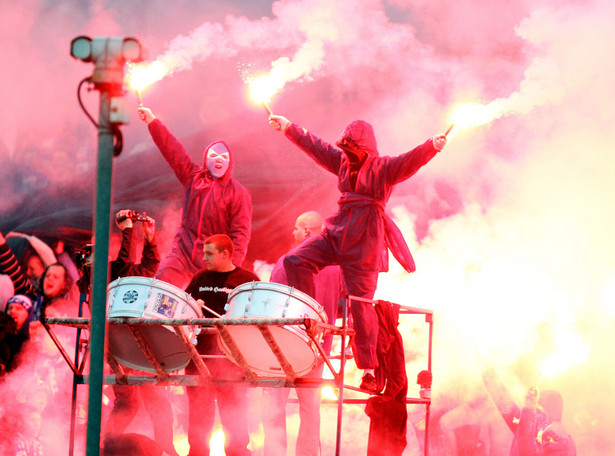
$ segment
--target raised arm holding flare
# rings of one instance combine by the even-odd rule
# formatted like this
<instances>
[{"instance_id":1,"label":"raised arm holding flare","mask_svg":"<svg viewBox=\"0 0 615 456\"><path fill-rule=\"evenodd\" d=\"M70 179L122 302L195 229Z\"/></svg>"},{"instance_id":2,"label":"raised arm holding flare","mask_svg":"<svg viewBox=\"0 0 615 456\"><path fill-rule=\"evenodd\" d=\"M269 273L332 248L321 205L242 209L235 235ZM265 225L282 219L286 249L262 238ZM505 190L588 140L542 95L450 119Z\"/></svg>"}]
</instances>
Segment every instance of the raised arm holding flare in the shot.
<instances>
[{"instance_id":1,"label":"raised arm holding flare","mask_svg":"<svg viewBox=\"0 0 615 456\"><path fill-rule=\"evenodd\" d=\"M184 289L197 271L204 268L202 253L205 239L212 234L227 234L232 240L234 246L233 263L239 267L245 258L251 233L252 205L250 192L233 177L234 162L232 153L223 141L215 141L203 150L203 166L196 163L181 144L147 107L139 107L138 112L139 116L148 126L152 138L184 188L181 220L181 224L174 240L171 253L164 259L154 277Z\"/></svg>"}]
</instances>

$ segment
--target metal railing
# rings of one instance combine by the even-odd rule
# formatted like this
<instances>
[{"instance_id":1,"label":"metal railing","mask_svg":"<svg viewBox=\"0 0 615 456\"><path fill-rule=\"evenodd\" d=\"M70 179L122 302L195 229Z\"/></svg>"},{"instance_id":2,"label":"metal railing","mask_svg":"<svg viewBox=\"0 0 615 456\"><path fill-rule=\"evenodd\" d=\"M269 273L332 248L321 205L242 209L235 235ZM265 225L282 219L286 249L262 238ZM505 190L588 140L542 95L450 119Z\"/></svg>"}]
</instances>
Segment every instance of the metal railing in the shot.
<instances>
[{"instance_id":1,"label":"metal railing","mask_svg":"<svg viewBox=\"0 0 615 456\"><path fill-rule=\"evenodd\" d=\"M344 390L350 390L370 395L365 390L344 383L347 343L354 335L354 331L348 327L348 309L353 301L369 304L378 305L379 301L374 301L348 295L342 308L341 326L330 325L310 318L191 318L187 319L163 318L108 317L108 325L121 325L127 327L146 360L150 363L153 373L138 375L132 374L128 375L113 353L107 352L104 356L113 374L103 376L103 384L141 385L146 384L191 386L242 382L257 387L313 387L331 386L338 390L338 400L323 400L323 404L337 404L336 455L340 455L343 409L343 404L365 404L369 398L344 398ZM90 340L80 340L79 334L90 328L90 318L45 318L41 321L57 347L74 374L74 384L90 384L90 376L83 373L89 354L100 348L90 346ZM320 362L325 363L333 378L310 378L298 374L271 332L270 327L286 327L299 326L306 334L317 351ZM224 342L234 363L238 365L244 374L244 378L217 378L212 376L203 360L206 356L200 355L184 329L185 326L198 326L205 330L216 333ZM187 375L167 371L143 334L144 328L164 326L173 331L181 342L189 359L197 366L198 375ZM273 377L257 375L246 359L228 326L255 326L280 365L283 375ZM433 311L427 309L399 305L399 315L425 315L425 321L429 326L427 357L427 371L432 372ZM78 340L73 361L52 330L53 325L69 326L77 329ZM431 399L406 397L406 404L425 405L424 456L428 456L429 422ZM323 334L341 337L341 348L340 355L330 356L325 353L318 339ZM332 358L340 360L340 367L336 370L331 362ZM74 438L74 413L71 422L71 439ZM73 412L76 406L76 394L73 394Z\"/></svg>"}]
</instances>

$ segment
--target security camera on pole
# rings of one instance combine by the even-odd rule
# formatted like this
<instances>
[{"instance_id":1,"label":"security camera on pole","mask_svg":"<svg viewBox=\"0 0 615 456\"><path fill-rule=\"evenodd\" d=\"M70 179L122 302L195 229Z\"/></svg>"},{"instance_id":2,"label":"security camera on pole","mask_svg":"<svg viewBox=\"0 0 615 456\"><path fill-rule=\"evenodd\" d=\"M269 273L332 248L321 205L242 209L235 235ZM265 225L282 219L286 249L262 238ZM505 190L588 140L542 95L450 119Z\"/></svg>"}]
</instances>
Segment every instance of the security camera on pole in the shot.
<instances>
[{"instance_id":1,"label":"security camera on pole","mask_svg":"<svg viewBox=\"0 0 615 456\"><path fill-rule=\"evenodd\" d=\"M103 371L106 347L106 295L110 224L113 157L121 152L122 138L119 125L129 123L128 109L124 99L124 74L127 62L137 62L142 60L141 44L135 39L118 37L94 37L79 36L71 41L71 55L75 58L95 64L93 74L82 81L91 83L100 94L99 120L97 124L86 110L86 114L98 129L97 182L95 200L95 237L91 307L90 344L90 367L88 409L86 455L91 456L100 455L100 447Z\"/></svg>"}]
</instances>

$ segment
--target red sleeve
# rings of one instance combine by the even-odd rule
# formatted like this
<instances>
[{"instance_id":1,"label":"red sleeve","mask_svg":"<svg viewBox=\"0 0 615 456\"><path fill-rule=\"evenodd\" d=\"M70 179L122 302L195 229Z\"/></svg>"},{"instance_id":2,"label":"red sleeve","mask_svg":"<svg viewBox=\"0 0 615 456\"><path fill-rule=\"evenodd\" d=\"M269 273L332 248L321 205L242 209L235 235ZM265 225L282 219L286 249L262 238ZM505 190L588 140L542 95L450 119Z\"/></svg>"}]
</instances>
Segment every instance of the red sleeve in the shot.
<instances>
[{"instance_id":1,"label":"red sleeve","mask_svg":"<svg viewBox=\"0 0 615 456\"><path fill-rule=\"evenodd\" d=\"M120 277L129 276L136 260L136 245L134 232L134 228L125 228L122 232L122 239L120 249L117 258L111 262L110 269L110 280L112 281Z\"/></svg>"},{"instance_id":2,"label":"red sleeve","mask_svg":"<svg viewBox=\"0 0 615 456\"><path fill-rule=\"evenodd\" d=\"M176 137L157 119L156 119L148 125L151 136L165 159L169 164L173 170L176 176L183 186L187 186L192 180L192 175L201 169L194 161Z\"/></svg>"},{"instance_id":3,"label":"red sleeve","mask_svg":"<svg viewBox=\"0 0 615 456\"><path fill-rule=\"evenodd\" d=\"M432 138L422 144L407 152L395 157L391 157L388 162L386 171L387 181L394 184L404 181L416 173L420 168L426 164L439 152L434 148Z\"/></svg>"},{"instance_id":4,"label":"red sleeve","mask_svg":"<svg viewBox=\"0 0 615 456\"><path fill-rule=\"evenodd\" d=\"M141 263L136 265L133 270L136 275L146 277L153 277L157 270L160 263L160 257L157 246L154 239L151 243L145 242L143 248Z\"/></svg>"},{"instance_id":5,"label":"red sleeve","mask_svg":"<svg viewBox=\"0 0 615 456\"><path fill-rule=\"evenodd\" d=\"M298 125L291 123L285 133L286 137L311 157L315 161L325 169L338 176L341 161L342 152L328 143L313 135Z\"/></svg>"},{"instance_id":6,"label":"red sleeve","mask_svg":"<svg viewBox=\"0 0 615 456\"><path fill-rule=\"evenodd\" d=\"M251 234L252 213L253 211L251 195L247 189L242 186L236 187L237 193L231 204L230 211L230 228L228 234L232 241L234 246L233 259L233 263L240 267L246 256Z\"/></svg>"}]
</instances>

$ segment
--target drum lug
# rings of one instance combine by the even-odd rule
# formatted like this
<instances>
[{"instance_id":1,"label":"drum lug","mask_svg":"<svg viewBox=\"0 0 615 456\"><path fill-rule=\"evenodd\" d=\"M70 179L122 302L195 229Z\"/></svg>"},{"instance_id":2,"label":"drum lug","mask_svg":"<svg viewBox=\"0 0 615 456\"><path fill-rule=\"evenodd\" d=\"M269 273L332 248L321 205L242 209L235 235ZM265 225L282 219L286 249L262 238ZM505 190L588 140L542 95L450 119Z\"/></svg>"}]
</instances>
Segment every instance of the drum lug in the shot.
<instances>
[{"instance_id":1,"label":"drum lug","mask_svg":"<svg viewBox=\"0 0 615 456\"><path fill-rule=\"evenodd\" d=\"M252 287L247 299L248 302L245 307L243 317L246 318L248 314L250 307L251 302L254 292L254 286L255 282L252 282Z\"/></svg>"},{"instance_id":2,"label":"drum lug","mask_svg":"<svg viewBox=\"0 0 615 456\"><path fill-rule=\"evenodd\" d=\"M288 295L287 298L286 303L285 301L284 309L282 313L282 318L286 318L286 314L289 307L291 296L292 295Z\"/></svg>"},{"instance_id":3,"label":"drum lug","mask_svg":"<svg viewBox=\"0 0 615 456\"><path fill-rule=\"evenodd\" d=\"M115 302L115 297L117 292L117 288L114 288L113 291L113 295L111 300L111 304L107 310L108 311L112 310L113 306Z\"/></svg>"}]
</instances>

